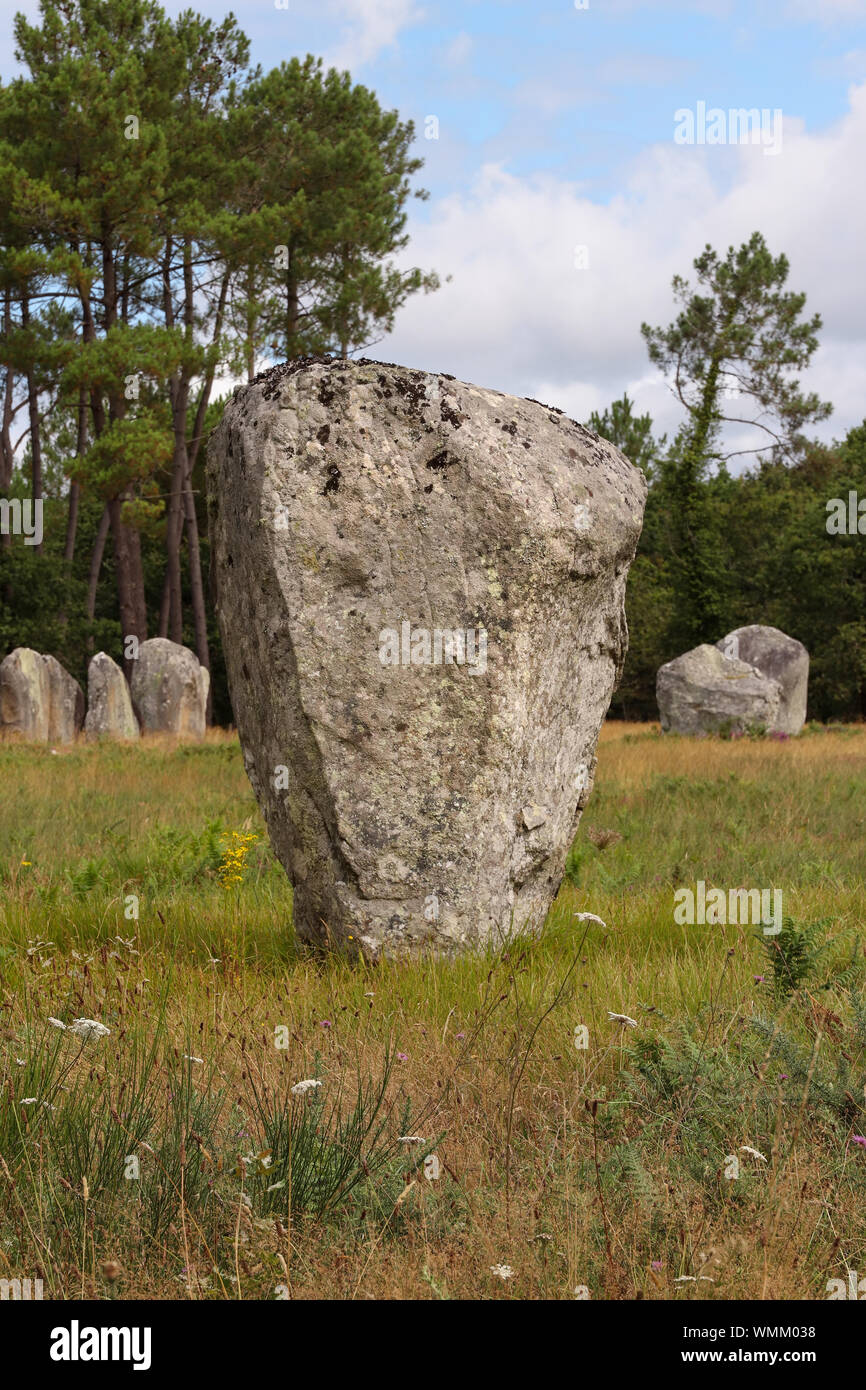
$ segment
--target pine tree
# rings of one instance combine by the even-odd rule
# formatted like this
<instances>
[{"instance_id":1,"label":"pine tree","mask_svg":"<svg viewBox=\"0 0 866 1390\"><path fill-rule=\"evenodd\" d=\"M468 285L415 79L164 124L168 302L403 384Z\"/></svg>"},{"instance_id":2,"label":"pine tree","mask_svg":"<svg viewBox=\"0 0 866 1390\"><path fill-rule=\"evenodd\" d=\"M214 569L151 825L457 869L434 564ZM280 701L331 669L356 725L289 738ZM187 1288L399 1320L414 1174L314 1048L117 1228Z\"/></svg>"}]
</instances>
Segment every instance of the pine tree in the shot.
<instances>
[{"instance_id":1,"label":"pine tree","mask_svg":"<svg viewBox=\"0 0 866 1390\"><path fill-rule=\"evenodd\" d=\"M704 482L712 465L723 471L728 460L742 453L793 460L803 446L803 425L826 418L833 408L813 394L803 394L792 372L806 368L816 347L821 316L800 322L806 295L782 291L790 266L784 254L774 260L759 232L737 250L731 247L723 261L709 245L693 262L703 294L678 275L673 278L674 297L683 306L675 322L666 328L641 327L651 361L665 372L689 418L670 451L662 477L670 508L672 536L672 573L678 597L679 641L684 645L717 640L725 570ZM722 428L727 422L757 430L764 442L750 448L725 451Z\"/></svg>"}]
</instances>

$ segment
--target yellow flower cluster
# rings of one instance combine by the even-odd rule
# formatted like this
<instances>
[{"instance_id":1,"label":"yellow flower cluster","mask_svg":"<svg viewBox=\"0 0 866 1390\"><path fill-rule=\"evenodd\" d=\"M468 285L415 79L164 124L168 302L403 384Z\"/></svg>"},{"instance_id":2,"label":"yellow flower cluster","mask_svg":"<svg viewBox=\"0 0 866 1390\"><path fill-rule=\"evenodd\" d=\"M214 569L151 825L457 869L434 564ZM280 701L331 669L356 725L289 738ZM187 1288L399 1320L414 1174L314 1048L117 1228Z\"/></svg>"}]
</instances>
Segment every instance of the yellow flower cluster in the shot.
<instances>
[{"instance_id":1,"label":"yellow flower cluster","mask_svg":"<svg viewBox=\"0 0 866 1390\"><path fill-rule=\"evenodd\" d=\"M226 890L242 882L246 859L252 845L259 837L253 834L242 834L232 831L229 835L223 837L225 846L218 872L220 882Z\"/></svg>"}]
</instances>

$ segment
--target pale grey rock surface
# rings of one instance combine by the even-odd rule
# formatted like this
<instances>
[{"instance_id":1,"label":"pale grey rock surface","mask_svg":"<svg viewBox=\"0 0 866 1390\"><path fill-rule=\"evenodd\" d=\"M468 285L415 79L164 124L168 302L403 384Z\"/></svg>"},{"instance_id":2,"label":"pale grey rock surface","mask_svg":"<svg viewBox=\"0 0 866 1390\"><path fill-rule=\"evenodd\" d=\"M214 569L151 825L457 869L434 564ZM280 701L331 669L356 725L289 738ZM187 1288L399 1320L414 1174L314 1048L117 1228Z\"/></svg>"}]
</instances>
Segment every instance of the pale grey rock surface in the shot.
<instances>
[{"instance_id":1,"label":"pale grey rock surface","mask_svg":"<svg viewBox=\"0 0 866 1390\"><path fill-rule=\"evenodd\" d=\"M84 722L85 702L82 688L54 657L42 655L31 649L17 648L7 655L0 664L0 729L17 734L30 741L57 743L69 743L74 741Z\"/></svg>"},{"instance_id":2,"label":"pale grey rock surface","mask_svg":"<svg viewBox=\"0 0 866 1390\"><path fill-rule=\"evenodd\" d=\"M212 554L230 688L246 765L278 856L294 884L295 924L300 936L374 957L476 948L513 930L540 927L559 885L594 772L596 741L627 651L624 588L642 524L646 481L613 447L551 408L434 374L376 362L301 358L236 391L207 451Z\"/></svg>"},{"instance_id":3,"label":"pale grey rock surface","mask_svg":"<svg viewBox=\"0 0 866 1390\"><path fill-rule=\"evenodd\" d=\"M768 729L775 728L783 692L778 682L744 661L728 657L716 646L702 644L658 669L656 691L663 731L684 734L714 733L725 727L744 731L751 726L763 725Z\"/></svg>"},{"instance_id":4,"label":"pale grey rock surface","mask_svg":"<svg viewBox=\"0 0 866 1390\"><path fill-rule=\"evenodd\" d=\"M88 669L88 708L84 726L87 739L112 738L126 740L137 739L139 735L139 726L133 710L129 688L121 668L104 651L93 656Z\"/></svg>"},{"instance_id":5,"label":"pale grey rock surface","mask_svg":"<svg viewBox=\"0 0 866 1390\"><path fill-rule=\"evenodd\" d=\"M735 629L716 644L720 650L754 666L764 675L778 681L782 694L779 712L772 727L774 731L794 735L799 734L806 720L809 671L809 654L804 645L775 627L764 625L754 624Z\"/></svg>"},{"instance_id":6,"label":"pale grey rock surface","mask_svg":"<svg viewBox=\"0 0 866 1390\"><path fill-rule=\"evenodd\" d=\"M130 685L133 708L142 732L173 734L186 739L203 739L206 728L206 712L210 675L192 651L165 638L152 638L140 644L138 659L133 663Z\"/></svg>"}]
</instances>

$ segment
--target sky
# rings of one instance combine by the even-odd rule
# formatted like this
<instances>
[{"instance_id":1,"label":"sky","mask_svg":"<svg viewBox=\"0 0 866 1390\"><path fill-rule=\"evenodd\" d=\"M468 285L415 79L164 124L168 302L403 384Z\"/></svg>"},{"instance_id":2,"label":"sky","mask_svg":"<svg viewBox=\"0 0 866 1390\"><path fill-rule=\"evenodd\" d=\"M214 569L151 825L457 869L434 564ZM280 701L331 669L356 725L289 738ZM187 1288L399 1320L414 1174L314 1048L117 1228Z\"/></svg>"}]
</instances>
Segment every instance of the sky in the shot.
<instances>
[{"instance_id":1,"label":"sky","mask_svg":"<svg viewBox=\"0 0 866 1390\"><path fill-rule=\"evenodd\" d=\"M426 163L416 181L431 197L409 204L410 243L400 262L438 271L442 289L410 299L398 314L393 331L367 354L555 404L580 421L628 391L640 412L650 411L658 433L674 433L684 413L646 354L640 324L667 325L675 316L671 276L693 277L692 262L708 242L722 253L760 230L773 253L790 259L789 289L807 292L807 314L821 313L820 347L801 383L835 405L831 418L810 432L829 441L866 416L866 0L479 0L242 0L231 8L252 42L252 59L266 67L310 52L349 72L416 127L415 151ZM682 143L683 111L698 113L699 104L725 112L720 141ZM727 113L738 107L768 112L762 144L737 143ZM14 75L10 5L0 24L0 74ZM191 7L219 19L230 7L220 0L201 0ZM746 448L758 436L743 426L731 443ZM191 0L162 0L171 15L191 6ZM13 7L35 17L35 0Z\"/></svg>"}]
</instances>

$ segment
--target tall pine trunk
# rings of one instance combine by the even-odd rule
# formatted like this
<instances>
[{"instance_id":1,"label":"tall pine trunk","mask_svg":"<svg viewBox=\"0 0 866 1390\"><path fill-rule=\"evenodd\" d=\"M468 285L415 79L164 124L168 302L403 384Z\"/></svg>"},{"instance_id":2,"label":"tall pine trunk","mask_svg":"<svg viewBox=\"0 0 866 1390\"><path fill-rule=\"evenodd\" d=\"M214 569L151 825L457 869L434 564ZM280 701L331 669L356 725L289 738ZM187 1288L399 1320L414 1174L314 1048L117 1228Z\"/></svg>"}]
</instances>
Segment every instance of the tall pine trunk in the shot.
<instances>
[{"instance_id":1,"label":"tall pine trunk","mask_svg":"<svg viewBox=\"0 0 866 1390\"><path fill-rule=\"evenodd\" d=\"M147 611L139 530L123 521L122 508L124 502L133 500L130 490L125 488L122 493L109 501L109 512L115 556L119 606L123 638L134 636L141 642L147 640ZM118 322L118 296L117 273L114 251L107 228L102 243L103 293L103 316L106 333ZM109 396L109 416L112 421L123 419L126 413L126 401L122 394ZM130 663L124 650L124 665L129 676Z\"/></svg>"},{"instance_id":2,"label":"tall pine trunk","mask_svg":"<svg viewBox=\"0 0 866 1390\"><path fill-rule=\"evenodd\" d=\"M33 360L28 362L26 381L28 393L28 410L30 434L32 485L33 507L43 497L41 441L41 429L38 406L38 391ZM29 295L25 292L22 297L21 305L22 311L22 327L26 329L30 324ZM37 553L41 553L42 547L40 543L35 548Z\"/></svg>"},{"instance_id":3,"label":"tall pine trunk","mask_svg":"<svg viewBox=\"0 0 866 1390\"><path fill-rule=\"evenodd\" d=\"M67 570L71 570L75 552L80 495L80 484L73 480L70 484L66 539L64 550L64 560ZM87 423L87 399L85 387L81 387L79 392L76 449L76 458L81 458L86 451L88 442Z\"/></svg>"},{"instance_id":4,"label":"tall pine trunk","mask_svg":"<svg viewBox=\"0 0 866 1390\"><path fill-rule=\"evenodd\" d=\"M14 375L12 366L7 366L6 371L3 397L2 416L0 423L0 493L7 493L11 484L14 461L11 433L11 425L13 413ZM4 337L7 341L11 330L11 288L7 287L4 292L3 303L3 331ZM11 534L5 531L0 537L0 548L11 548Z\"/></svg>"},{"instance_id":5,"label":"tall pine trunk","mask_svg":"<svg viewBox=\"0 0 866 1390\"><path fill-rule=\"evenodd\" d=\"M110 527L110 511L107 503L101 517L91 556L89 575L87 603L87 613L88 623L92 624L94 617L100 572L106 543ZM88 637L88 651L92 653L94 645L92 632Z\"/></svg>"},{"instance_id":6,"label":"tall pine trunk","mask_svg":"<svg viewBox=\"0 0 866 1390\"><path fill-rule=\"evenodd\" d=\"M207 618L204 588L202 579L198 524L193 490L189 479L187 479L184 493L189 557L190 583L196 650L200 664L210 672L210 659L207 632ZM209 724L211 720L212 710L212 691L209 686L206 715Z\"/></svg>"}]
</instances>

